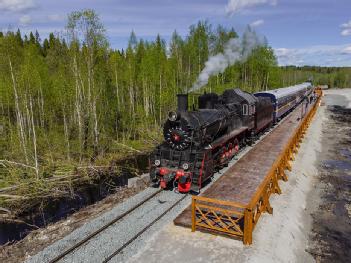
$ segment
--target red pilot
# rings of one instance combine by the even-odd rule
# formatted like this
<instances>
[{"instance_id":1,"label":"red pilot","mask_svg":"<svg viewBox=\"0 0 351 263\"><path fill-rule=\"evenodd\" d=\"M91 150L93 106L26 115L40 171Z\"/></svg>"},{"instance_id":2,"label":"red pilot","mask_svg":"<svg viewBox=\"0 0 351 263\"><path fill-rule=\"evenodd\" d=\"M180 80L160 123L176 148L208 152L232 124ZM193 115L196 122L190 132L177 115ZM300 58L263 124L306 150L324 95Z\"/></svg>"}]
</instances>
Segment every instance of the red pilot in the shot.
<instances>
[{"instance_id":1,"label":"red pilot","mask_svg":"<svg viewBox=\"0 0 351 263\"><path fill-rule=\"evenodd\" d=\"M158 172L160 176L160 187L164 189L168 187L167 186L168 182L172 180L172 178L170 178L169 173L170 175L170 171L166 168L163 167L159 169Z\"/></svg>"},{"instance_id":2,"label":"red pilot","mask_svg":"<svg viewBox=\"0 0 351 263\"><path fill-rule=\"evenodd\" d=\"M191 172L187 172L185 171L189 169L189 165L187 163L183 163L182 168L184 169L177 169L175 170L164 167L160 167L157 171L159 178L160 187L164 189L166 189L173 182L173 186L177 188L179 192L184 193L189 192L191 187Z\"/></svg>"},{"instance_id":3,"label":"red pilot","mask_svg":"<svg viewBox=\"0 0 351 263\"><path fill-rule=\"evenodd\" d=\"M178 182L178 191L182 193L186 193L190 191L191 185L191 174L190 172L186 172L183 170L177 170L176 173L175 181ZM183 168L186 168L187 171L188 167L188 164L184 163L186 164L183 164Z\"/></svg>"}]
</instances>

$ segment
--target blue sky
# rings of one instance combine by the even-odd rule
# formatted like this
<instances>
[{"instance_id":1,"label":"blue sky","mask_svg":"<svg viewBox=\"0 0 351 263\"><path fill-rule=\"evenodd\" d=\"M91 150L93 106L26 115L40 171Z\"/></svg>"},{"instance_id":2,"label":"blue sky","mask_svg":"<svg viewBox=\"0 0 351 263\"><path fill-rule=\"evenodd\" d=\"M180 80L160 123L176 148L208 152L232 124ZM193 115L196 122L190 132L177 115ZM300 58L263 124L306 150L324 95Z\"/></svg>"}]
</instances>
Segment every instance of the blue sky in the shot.
<instances>
[{"instance_id":1,"label":"blue sky","mask_svg":"<svg viewBox=\"0 0 351 263\"><path fill-rule=\"evenodd\" d=\"M159 33L167 40L175 29L183 36L187 34L189 26L200 20L208 20L212 25L221 24L228 27L233 27L241 34L247 25L251 24L259 34L267 37L269 43L275 50L280 64L336 66L351 66L351 0L345 0L205 0L98 0L61 0L57 1L45 0L0 0L0 30L5 31L9 29L16 30L20 28L22 32L26 32L38 30L42 38L53 32L64 34L67 13L85 8L95 9L100 16L106 28L108 38L113 48L122 48L126 47L130 33L133 29L139 38L152 39Z\"/></svg>"}]
</instances>

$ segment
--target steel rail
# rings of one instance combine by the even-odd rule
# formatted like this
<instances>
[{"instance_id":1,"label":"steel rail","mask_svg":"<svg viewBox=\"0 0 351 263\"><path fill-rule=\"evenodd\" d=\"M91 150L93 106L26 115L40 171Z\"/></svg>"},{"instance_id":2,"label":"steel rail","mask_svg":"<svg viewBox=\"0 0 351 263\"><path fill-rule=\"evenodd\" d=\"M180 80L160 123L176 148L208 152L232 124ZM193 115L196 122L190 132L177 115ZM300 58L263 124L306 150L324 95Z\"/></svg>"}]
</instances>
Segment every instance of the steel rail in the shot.
<instances>
[{"instance_id":1,"label":"steel rail","mask_svg":"<svg viewBox=\"0 0 351 263\"><path fill-rule=\"evenodd\" d=\"M49 263L55 263L57 262L78 248L100 233L126 216L135 210L154 197L158 194L164 190L160 189L159 190L152 194L141 202L126 211L106 224L89 235L65 251L49 261Z\"/></svg>"},{"instance_id":2,"label":"steel rail","mask_svg":"<svg viewBox=\"0 0 351 263\"><path fill-rule=\"evenodd\" d=\"M110 261L111 259L117 255L124 249L129 245L135 240L139 237L147 230L164 216L177 205L189 195L187 194L178 200L171 206L166 210L159 216L146 226L130 239L125 243L109 256L102 261L102 263L106 263Z\"/></svg>"}]
</instances>

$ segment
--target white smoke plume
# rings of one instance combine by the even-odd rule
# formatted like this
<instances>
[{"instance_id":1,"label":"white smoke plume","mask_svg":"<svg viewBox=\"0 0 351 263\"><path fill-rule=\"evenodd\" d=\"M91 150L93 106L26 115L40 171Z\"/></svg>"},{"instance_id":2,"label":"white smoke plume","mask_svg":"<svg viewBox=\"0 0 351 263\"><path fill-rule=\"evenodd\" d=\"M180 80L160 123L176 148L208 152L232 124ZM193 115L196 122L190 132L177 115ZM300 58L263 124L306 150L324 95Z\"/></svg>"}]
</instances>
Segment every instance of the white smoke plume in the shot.
<instances>
[{"instance_id":1,"label":"white smoke plume","mask_svg":"<svg viewBox=\"0 0 351 263\"><path fill-rule=\"evenodd\" d=\"M210 77L224 72L226 68L233 65L239 61L244 62L255 48L262 45L260 41L255 32L248 28L243 34L242 38L233 38L228 41L224 48L224 52L211 56L205 64L205 68L201 72L189 92L193 92L199 89L208 83Z\"/></svg>"}]
</instances>

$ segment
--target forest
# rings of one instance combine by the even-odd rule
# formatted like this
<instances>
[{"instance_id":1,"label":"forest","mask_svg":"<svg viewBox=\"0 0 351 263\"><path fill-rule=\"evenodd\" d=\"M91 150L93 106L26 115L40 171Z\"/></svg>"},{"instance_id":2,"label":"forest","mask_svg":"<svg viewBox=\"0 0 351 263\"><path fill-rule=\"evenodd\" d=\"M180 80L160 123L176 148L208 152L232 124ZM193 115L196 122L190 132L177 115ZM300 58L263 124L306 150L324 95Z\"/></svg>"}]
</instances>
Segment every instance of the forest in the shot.
<instances>
[{"instance_id":1,"label":"forest","mask_svg":"<svg viewBox=\"0 0 351 263\"><path fill-rule=\"evenodd\" d=\"M108 42L105 29L98 15L92 9L69 13L64 35L51 33L48 38L42 39L37 31L26 36L18 31L0 32L0 189L27 182L42 187L46 179L52 177L59 169L63 175L66 170L71 172L78 167L97 165L109 165L116 159L123 158L128 154L148 152L161 140L161 127L168 111L175 108L176 94L189 91L210 56L222 52L228 40L239 37L235 29L211 25L206 20L190 26L187 36L183 37L175 31L168 43L159 35L152 41L145 41L131 32L127 48L119 50L113 49ZM223 72L211 77L207 85L197 92L208 91L220 92L226 88L238 87L249 92L271 89L300 83L312 77L315 84L326 84L332 87L342 88L351 87L351 68L343 68L279 66L273 50L266 39L261 45L255 48L247 59L230 66Z\"/></svg>"}]
</instances>

